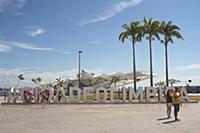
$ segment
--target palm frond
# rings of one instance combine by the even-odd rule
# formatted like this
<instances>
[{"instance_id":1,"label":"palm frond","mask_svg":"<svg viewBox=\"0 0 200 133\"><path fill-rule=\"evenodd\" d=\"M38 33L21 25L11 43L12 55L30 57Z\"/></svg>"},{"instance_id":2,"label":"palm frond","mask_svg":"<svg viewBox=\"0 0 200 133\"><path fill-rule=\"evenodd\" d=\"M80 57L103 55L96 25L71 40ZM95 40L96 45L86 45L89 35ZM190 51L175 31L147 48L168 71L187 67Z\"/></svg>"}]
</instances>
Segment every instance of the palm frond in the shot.
<instances>
[{"instance_id":1,"label":"palm frond","mask_svg":"<svg viewBox=\"0 0 200 133\"><path fill-rule=\"evenodd\" d=\"M160 37L158 33L154 33L153 35L159 40L160 40Z\"/></svg>"},{"instance_id":2,"label":"palm frond","mask_svg":"<svg viewBox=\"0 0 200 133\"><path fill-rule=\"evenodd\" d=\"M160 29L160 22L156 20L153 20L153 18L151 18L147 20L145 18L144 21L144 25L143 34L149 36L148 39L152 39L153 35L154 36L159 40L160 40L159 34L158 33L162 32Z\"/></svg>"},{"instance_id":3,"label":"palm frond","mask_svg":"<svg viewBox=\"0 0 200 133\"><path fill-rule=\"evenodd\" d=\"M146 18L144 16L143 22L144 20L144 24L147 24L148 23Z\"/></svg>"},{"instance_id":4,"label":"palm frond","mask_svg":"<svg viewBox=\"0 0 200 133\"><path fill-rule=\"evenodd\" d=\"M124 32L123 32L119 35L119 39L123 44L126 38L127 39L130 33L126 31Z\"/></svg>"},{"instance_id":5,"label":"palm frond","mask_svg":"<svg viewBox=\"0 0 200 133\"><path fill-rule=\"evenodd\" d=\"M125 24L121 26L123 27L121 28L124 28L126 30L130 30L131 29L129 25Z\"/></svg>"},{"instance_id":6,"label":"palm frond","mask_svg":"<svg viewBox=\"0 0 200 133\"><path fill-rule=\"evenodd\" d=\"M18 77L20 80L24 80L24 78L23 74L19 74L21 75L18 75Z\"/></svg>"},{"instance_id":7,"label":"palm frond","mask_svg":"<svg viewBox=\"0 0 200 133\"><path fill-rule=\"evenodd\" d=\"M170 30L180 30L180 28L179 27L175 25L171 25L170 28Z\"/></svg>"},{"instance_id":8,"label":"palm frond","mask_svg":"<svg viewBox=\"0 0 200 133\"><path fill-rule=\"evenodd\" d=\"M172 36L174 36L178 38L183 39L182 35L177 31L172 31Z\"/></svg>"},{"instance_id":9,"label":"palm frond","mask_svg":"<svg viewBox=\"0 0 200 133\"><path fill-rule=\"evenodd\" d=\"M140 26L140 22L138 21L134 21L129 24L131 25L125 24L122 26L126 31L125 31L121 33L120 33L119 37L119 41L121 41L122 43L126 40L124 39L128 39L130 37L133 43L134 43L141 40L140 38L142 38L143 34L142 30L143 32L142 26Z\"/></svg>"},{"instance_id":10,"label":"palm frond","mask_svg":"<svg viewBox=\"0 0 200 133\"><path fill-rule=\"evenodd\" d=\"M39 77L35 79L37 80L35 81L41 82L43 80Z\"/></svg>"},{"instance_id":11,"label":"palm frond","mask_svg":"<svg viewBox=\"0 0 200 133\"><path fill-rule=\"evenodd\" d=\"M31 81L35 83L36 83L36 79L32 78Z\"/></svg>"},{"instance_id":12,"label":"palm frond","mask_svg":"<svg viewBox=\"0 0 200 133\"><path fill-rule=\"evenodd\" d=\"M152 20L154 19L150 18L148 22L148 25L151 25L152 24Z\"/></svg>"},{"instance_id":13,"label":"palm frond","mask_svg":"<svg viewBox=\"0 0 200 133\"><path fill-rule=\"evenodd\" d=\"M166 25L166 27L171 27L172 23L172 21L168 21Z\"/></svg>"},{"instance_id":14,"label":"palm frond","mask_svg":"<svg viewBox=\"0 0 200 133\"><path fill-rule=\"evenodd\" d=\"M173 45L173 40L170 36L168 40L168 41L172 43Z\"/></svg>"},{"instance_id":15,"label":"palm frond","mask_svg":"<svg viewBox=\"0 0 200 133\"><path fill-rule=\"evenodd\" d=\"M172 36L173 37L175 37L179 39L183 39L183 38L180 32L179 33L180 28L176 25L173 24L172 21L170 21L166 23L164 22L163 21L160 27L162 30L161 34L163 34L165 39L165 43L171 42L172 44L173 42Z\"/></svg>"}]
</instances>

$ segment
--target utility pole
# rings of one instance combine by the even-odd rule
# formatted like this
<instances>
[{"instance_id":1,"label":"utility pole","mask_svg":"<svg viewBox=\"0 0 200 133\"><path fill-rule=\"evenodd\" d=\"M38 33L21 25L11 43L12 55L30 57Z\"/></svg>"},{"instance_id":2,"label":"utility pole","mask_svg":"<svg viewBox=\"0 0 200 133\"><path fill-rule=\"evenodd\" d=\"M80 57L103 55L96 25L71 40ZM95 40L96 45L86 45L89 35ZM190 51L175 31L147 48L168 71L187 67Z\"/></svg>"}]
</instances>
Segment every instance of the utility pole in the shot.
<instances>
[{"instance_id":1,"label":"utility pole","mask_svg":"<svg viewBox=\"0 0 200 133\"><path fill-rule=\"evenodd\" d=\"M81 76L80 78L81 74L80 76L81 66L81 55L82 51L78 51L79 56L78 61L78 79L79 89L81 85L81 79L80 81Z\"/></svg>"}]
</instances>

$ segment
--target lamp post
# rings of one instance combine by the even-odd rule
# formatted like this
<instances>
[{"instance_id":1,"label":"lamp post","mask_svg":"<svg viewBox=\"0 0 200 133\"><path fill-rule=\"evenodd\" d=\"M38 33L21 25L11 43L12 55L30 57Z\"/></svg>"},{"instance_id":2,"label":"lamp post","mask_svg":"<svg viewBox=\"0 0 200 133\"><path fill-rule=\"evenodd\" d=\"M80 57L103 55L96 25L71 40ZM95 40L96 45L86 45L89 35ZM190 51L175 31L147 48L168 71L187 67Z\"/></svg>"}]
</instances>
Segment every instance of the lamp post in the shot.
<instances>
[{"instance_id":1,"label":"lamp post","mask_svg":"<svg viewBox=\"0 0 200 133\"><path fill-rule=\"evenodd\" d=\"M78 62L79 66L78 67L78 81L79 89L81 84L80 78L80 74L81 66L81 55L82 51L78 51L79 56L78 60L79 58Z\"/></svg>"},{"instance_id":2,"label":"lamp post","mask_svg":"<svg viewBox=\"0 0 200 133\"><path fill-rule=\"evenodd\" d=\"M192 80L188 80L187 82L186 80L186 85L189 87L191 84Z\"/></svg>"}]
</instances>

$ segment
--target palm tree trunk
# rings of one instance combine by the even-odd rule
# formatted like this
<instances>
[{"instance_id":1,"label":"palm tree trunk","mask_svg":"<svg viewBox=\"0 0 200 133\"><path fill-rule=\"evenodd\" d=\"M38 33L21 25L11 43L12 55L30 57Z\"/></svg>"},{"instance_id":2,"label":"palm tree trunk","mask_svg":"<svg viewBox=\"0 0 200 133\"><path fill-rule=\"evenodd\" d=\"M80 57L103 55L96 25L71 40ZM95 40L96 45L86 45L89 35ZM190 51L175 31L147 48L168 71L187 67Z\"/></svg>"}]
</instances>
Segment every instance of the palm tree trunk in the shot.
<instances>
[{"instance_id":1,"label":"palm tree trunk","mask_svg":"<svg viewBox=\"0 0 200 133\"><path fill-rule=\"evenodd\" d=\"M151 45L152 41L152 37L150 35L149 40L149 47L150 61L150 86L153 87L153 72L152 59L152 43Z\"/></svg>"},{"instance_id":2,"label":"palm tree trunk","mask_svg":"<svg viewBox=\"0 0 200 133\"><path fill-rule=\"evenodd\" d=\"M134 41L132 41L132 45L133 55L133 74L134 86L134 90L136 93L136 86L137 88L136 81L136 67L135 54L135 45Z\"/></svg>"},{"instance_id":3,"label":"palm tree trunk","mask_svg":"<svg viewBox=\"0 0 200 133\"><path fill-rule=\"evenodd\" d=\"M165 60L166 74L166 85L167 87L169 85L168 81L169 83L168 78L168 51L167 46L168 46L166 42L165 45Z\"/></svg>"}]
</instances>

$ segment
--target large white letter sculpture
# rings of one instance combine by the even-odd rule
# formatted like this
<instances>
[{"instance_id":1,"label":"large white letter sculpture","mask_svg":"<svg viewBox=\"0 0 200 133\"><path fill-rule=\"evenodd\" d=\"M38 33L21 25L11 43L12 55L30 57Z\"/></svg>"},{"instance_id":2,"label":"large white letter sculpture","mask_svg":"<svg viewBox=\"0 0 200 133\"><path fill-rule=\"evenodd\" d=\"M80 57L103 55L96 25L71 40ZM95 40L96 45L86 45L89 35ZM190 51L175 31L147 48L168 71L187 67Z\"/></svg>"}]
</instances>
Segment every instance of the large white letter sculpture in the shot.
<instances>
[{"instance_id":1,"label":"large white letter sculpture","mask_svg":"<svg viewBox=\"0 0 200 133\"><path fill-rule=\"evenodd\" d=\"M186 101L189 101L189 99L187 91L185 87L183 86L181 89L181 98Z\"/></svg>"},{"instance_id":2,"label":"large white letter sculpture","mask_svg":"<svg viewBox=\"0 0 200 133\"><path fill-rule=\"evenodd\" d=\"M93 97L94 95L94 88L92 87L84 87L83 92L83 99L85 103L91 103L95 100L93 99L94 100L89 100L88 97Z\"/></svg>"},{"instance_id":3,"label":"large white letter sculpture","mask_svg":"<svg viewBox=\"0 0 200 133\"><path fill-rule=\"evenodd\" d=\"M74 103L75 101L76 103L80 101L81 92L80 88L76 87L70 87L70 102ZM74 93L75 91L77 94L76 99Z\"/></svg>"},{"instance_id":4,"label":"large white letter sculpture","mask_svg":"<svg viewBox=\"0 0 200 133\"><path fill-rule=\"evenodd\" d=\"M102 88L97 88L96 91L96 98L97 102L106 102L107 98L107 89L100 87ZM99 95L100 91L103 91L104 95L104 98L102 99L100 99Z\"/></svg>"},{"instance_id":5,"label":"large white letter sculpture","mask_svg":"<svg viewBox=\"0 0 200 133\"><path fill-rule=\"evenodd\" d=\"M150 98L154 97L152 98L155 98L156 94L156 92L157 90L153 87L146 87L145 91L146 89L146 101L149 102Z\"/></svg>"},{"instance_id":6,"label":"large white letter sculpture","mask_svg":"<svg viewBox=\"0 0 200 133\"><path fill-rule=\"evenodd\" d=\"M46 87L40 88L41 87L35 88L33 90L35 95L30 95L32 97L29 97L29 91L33 88L25 88L17 89L13 87L12 87L8 95L8 97L7 102L10 103L23 102L23 103L27 102L27 101L26 97L31 98L31 102L38 103L41 96L40 93L45 90L49 90L49 95L48 99L49 103L57 103L60 98L62 99L58 102L67 103L106 103L108 99L107 99L109 96L109 103L116 103L116 102L120 103L124 103L128 102L127 99L130 103L134 101L135 103L139 98L139 102L144 102L144 97L146 100L146 102L150 102L150 100L153 102L161 102L165 101L164 97L169 89L173 89L174 91L174 87L167 87L163 95L163 91L164 89L160 87L158 88L151 87L147 87L145 88L145 92L143 91L143 87L139 87L135 92L133 88L129 87L130 88L122 88L122 99L115 99L114 96L114 88L110 88L110 93L108 93L106 88L97 88L96 90L92 87L84 87L82 92L80 88L76 87L70 87L69 89L70 95L69 93L69 98L66 97L65 92L63 87L59 87L55 96L54 95L54 89L50 87ZM181 87L180 90L182 100L189 101L187 91L185 87ZM96 102L94 98L95 94L95 90L96 92ZM82 93L83 95L83 101L81 98ZM154 98L158 95L158 99ZM127 97L127 93L129 98L129 100Z\"/></svg>"},{"instance_id":7,"label":"large white letter sculpture","mask_svg":"<svg viewBox=\"0 0 200 133\"><path fill-rule=\"evenodd\" d=\"M133 102L133 99L139 99L140 102L144 101L143 100L143 87L138 87L138 90L135 92L133 88L130 87L129 90L129 102Z\"/></svg>"},{"instance_id":8,"label":"large white letter sculpture","mask_svg":"<svg viewBox=\"0 0 200 133\"><path fill-rule=\"evenodd\" d=\"M115 88L111 87L113 88L110 88L110 102L113 103L118 103L122 101L120 100L118 100L114 98L114 92Z\"/></svg>"},{"instance_id":9,"label":"large white letter sculpture","mask_svg":"<svg viewBox=\"0 0 200 133\"><path fill-rule=\"evenodd\" d=\"M57 90L56 97L54 99L55 102L66 102L66 98L64 88L63 87L59 87ZM61 101L58 100L61 95Z\"/></svg>"}]
</instances>

